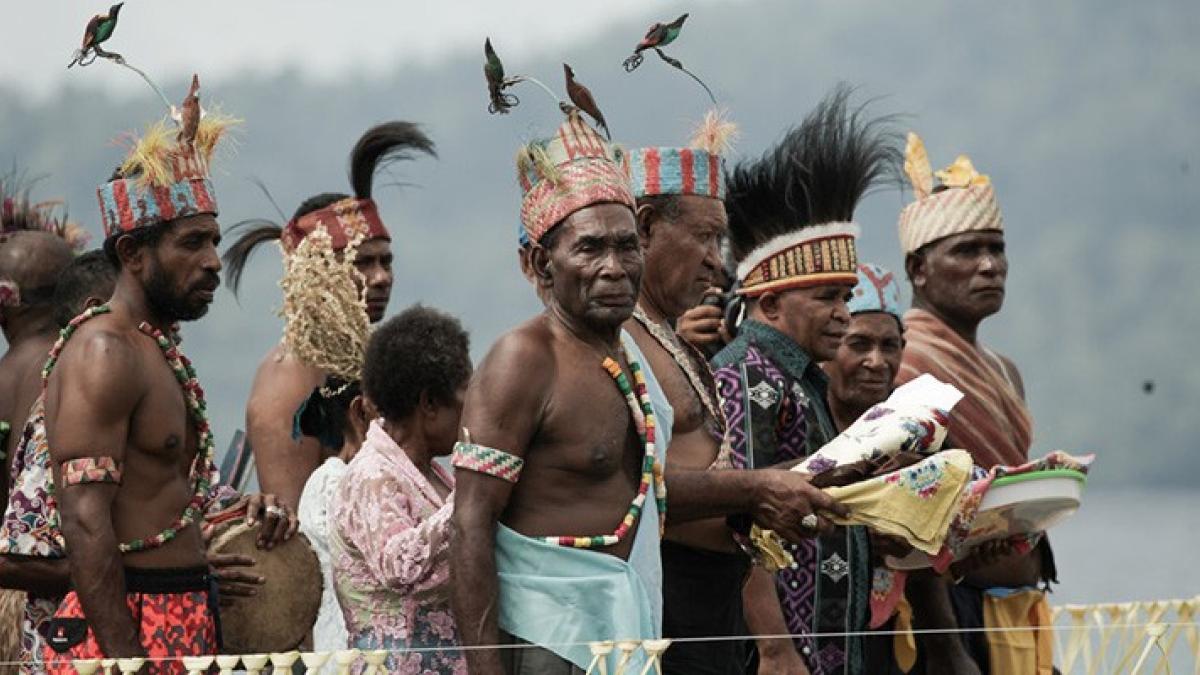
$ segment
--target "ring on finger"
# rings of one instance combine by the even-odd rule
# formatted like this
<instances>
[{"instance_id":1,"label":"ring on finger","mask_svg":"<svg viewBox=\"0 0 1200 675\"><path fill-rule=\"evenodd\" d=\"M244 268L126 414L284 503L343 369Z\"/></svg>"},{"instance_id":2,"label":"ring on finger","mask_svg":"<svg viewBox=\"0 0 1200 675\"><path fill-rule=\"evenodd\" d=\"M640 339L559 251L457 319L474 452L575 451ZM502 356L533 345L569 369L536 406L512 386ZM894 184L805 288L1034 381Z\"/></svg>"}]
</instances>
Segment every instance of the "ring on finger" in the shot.
<instances>
[{"instance_id":1,"label":"ring on finger","mask_svg":"<svg viewBox=\"0 0 1200 675\"><path fill-rule=\"evenodd\" d=\"M286 509L279 506L272 505L266 507L265 510L268 515L272 515L278 517L284 517L286 514Z\"/></svg>"},{"instance_id":2,"label":"ring on finger","mask_svg":"<svg viewBox=\"0 0 1200 675\"><path fill-rule=\"evenodd\" d=\"M819 524L818 517L814 514L810 513L803 517L800 522L801 526L809 530L817 530Z\"/></svg>"}]
</instances>

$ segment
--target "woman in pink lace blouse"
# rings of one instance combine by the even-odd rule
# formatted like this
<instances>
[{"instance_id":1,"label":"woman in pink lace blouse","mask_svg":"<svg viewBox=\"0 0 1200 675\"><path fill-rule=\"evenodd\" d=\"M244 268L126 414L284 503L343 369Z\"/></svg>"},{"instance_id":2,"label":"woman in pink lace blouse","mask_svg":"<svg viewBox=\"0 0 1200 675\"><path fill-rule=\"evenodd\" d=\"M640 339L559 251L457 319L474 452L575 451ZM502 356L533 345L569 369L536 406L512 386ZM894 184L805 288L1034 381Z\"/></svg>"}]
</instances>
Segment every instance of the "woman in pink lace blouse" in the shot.
<instances>
[{"instance_id":1,"label":"woman in pink lace blouse","mask_svg":"<svg viewBox=\"0 0 1200 675\"><path fill-rule=\"evenodd\" d=\"M449 455L457 437L466 384L471 372L468 337L457 320L419 304L388 321L375 331L368 346L363 377L364 394L383 417L372 422L361 450L351 461L330 503L330 542L335 585L352 648L392 650L385 672L411 674L467 674L465 662L458 649L458 634L449 608L448 565L453 476L433 458Z\"/></svg>"}]
</instances>

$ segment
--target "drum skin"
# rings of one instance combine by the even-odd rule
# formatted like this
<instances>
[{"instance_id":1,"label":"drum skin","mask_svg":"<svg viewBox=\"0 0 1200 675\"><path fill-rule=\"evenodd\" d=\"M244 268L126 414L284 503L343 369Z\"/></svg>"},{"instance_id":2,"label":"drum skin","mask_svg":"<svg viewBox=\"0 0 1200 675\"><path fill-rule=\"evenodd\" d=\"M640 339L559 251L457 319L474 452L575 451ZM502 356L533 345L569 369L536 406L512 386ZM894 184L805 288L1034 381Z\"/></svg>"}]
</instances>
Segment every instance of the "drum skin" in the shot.
<instances>
[{"instance_id":1,"label":"drum skin","mask_svg":"<svg viewBox=\"0 0 1200 675\"><path fill-rule=\"evenodd\" d=\"M318 616L323 584L319 561L306 537L300 533L268 550L257 548L256 541L260 524L250 528L240 521L215 536L209 550L214 553L247 555L257 562L247 570L265 578L254 597L237 599L234 603L221 607L220 618L223 652L233 654L245 654L283 652L298 648L309 634Z\"/></svg>"}]
</instances>

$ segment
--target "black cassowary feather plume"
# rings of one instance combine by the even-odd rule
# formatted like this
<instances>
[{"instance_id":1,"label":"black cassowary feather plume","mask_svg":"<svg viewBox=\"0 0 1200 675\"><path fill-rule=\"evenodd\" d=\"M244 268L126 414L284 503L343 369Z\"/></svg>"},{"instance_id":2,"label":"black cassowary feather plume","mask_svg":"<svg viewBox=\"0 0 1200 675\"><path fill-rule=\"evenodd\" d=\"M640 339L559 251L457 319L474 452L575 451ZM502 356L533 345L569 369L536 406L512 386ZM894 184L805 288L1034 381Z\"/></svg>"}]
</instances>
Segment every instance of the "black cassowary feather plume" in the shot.
<instances>
[{"instance_id":1,"label":"black cassowary feather plume","mask_svg":"<svg viewBox=\"0 0 1200 675\"><path fill-rule=\"evenodd\" d=\"M740 162L725 176L727 191L725 203L728 214L730 243L734 259L739 262L758 246L776 237L826 223L851 221L858 202L873 187L898 176L902 159L899 134L891 129L892 117L868 118L864 113L865 105L850 109L849 100L853 90L847 85L839 83L799 125L788 131L780 142L758 159Z\"/></svg>"},{"instance_id":2,"label":"black cassowary feather plume","mask_svg":"<svg viewBox=\"0 0 1200 675\"><path fill-rule=\"evenodd\" d=\"M390 121L371 127L357 141L351 152L349 162L349 178L354 197L358 199L371 199L374 179L377 172L395 161L413 159L418 151L436 157L435 143L415 123L403 121ZM236 295L247 262L251 253L262 243L280 239L284 227L268 219L252 219L236 223L227 231L227 235L240 234L223 256L227 283ZM343 193L328 192L315 195L302 202L293 215L293 220L352 196Z\"/></svg>"}]
</instances>

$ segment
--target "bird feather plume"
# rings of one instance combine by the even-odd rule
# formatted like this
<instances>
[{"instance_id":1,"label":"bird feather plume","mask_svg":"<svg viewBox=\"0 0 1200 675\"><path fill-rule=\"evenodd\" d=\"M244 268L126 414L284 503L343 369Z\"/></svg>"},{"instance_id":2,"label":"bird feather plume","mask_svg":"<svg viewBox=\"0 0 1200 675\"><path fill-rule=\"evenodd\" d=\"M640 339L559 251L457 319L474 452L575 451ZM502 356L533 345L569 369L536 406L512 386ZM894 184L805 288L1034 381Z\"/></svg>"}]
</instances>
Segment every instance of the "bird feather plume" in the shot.
<instances>
[{"instance_id":1,"label":"bird feather plume","mask_svg":"<svg viewBox=\"0 0 1200 675\"><path fill-rule=\"evenodd\" d=\"M931 194L933 187L933 175L929 159L922 139L915 133L910 131L907 136L905 152L904 169L912 185L916 198L920 200Z\"/></svg>"},{"instance_id":2,"label":"bird feather plume","mask_svg":"<svg viewBox=\"0 0 1200 675\"><path fill-rule=\"evenodd\" d=\"M690 147L703 150L716 155L724 155L732 150L733 142L740 136L740 131L737 125L729 119L726 111L718 109L712 109L707 112L702 120L695 128L690 143Z\"/></svg>"},{"instance_id":3,"label":"bird feather plume","mask_svg":"<svg viewBox=\"0 0 1200 675\"><path fill-rule=\"evenodd\" d=\"M942 170L936 172L936 175L943 186L949 188L962 188L974 185L985 185L991 182L988 176L978 173L968 156L959 154L954 163Z\"/></svg>"},{"instance_id":4,"label":"bird feather plume","mask_svg":"<svg viewBox=\"0 0 1200 675\"><path fill-rule=\"evenodd\" d=\"M141 137L132 139L129 153L118 169L121 176L128 177L137 176L139 183L143 185L163 186L171 184L173 173L170 153L176 148L175 133L163 119L149 126Z\"/></svg>"},{"instance_id":5,"label":"bird feather plume","mask_svg":"<svg viewBox=\"0 0 1200 675\"><path fill-rule=\"evenodd\" d=\"M797 126L788 131L780 142L758 159L740 162L726 176L727 195L725 201L729 222L729 242L734 257L739 263L760 245L774 238L823 224L852 221L855 208L862 197L873 188L898 175L901 159L898 136L892 130L893 117L868 118L864 106L849 107L851 88L843 84L833 89Z\"/></svg>"},{"instance_id":6,"label":"bird feather plume","mask_svg":"<svg viewBox=\"0 0 1200 675\"><path fill-rule=\"evenodd\" d=\"M210 162L218 144L224 139L233 128L241 124L242 120L223 113L218 110L210 110L203 116L199 122L194 145L197 151L205 162Z\"/></svg>"},{"instance_id":7,"label":"bird feather plume","mask_svg":"<svg viewBox=\"0 0 1200 675\"><path fill-rule=\"evenodd\" d=\"M538 141L534 141L526 144L518 150L517 161L518 170L524 174L532 172L556 185L561 182L561 174L543 143Z\"/></svg>"}]
</instances>

